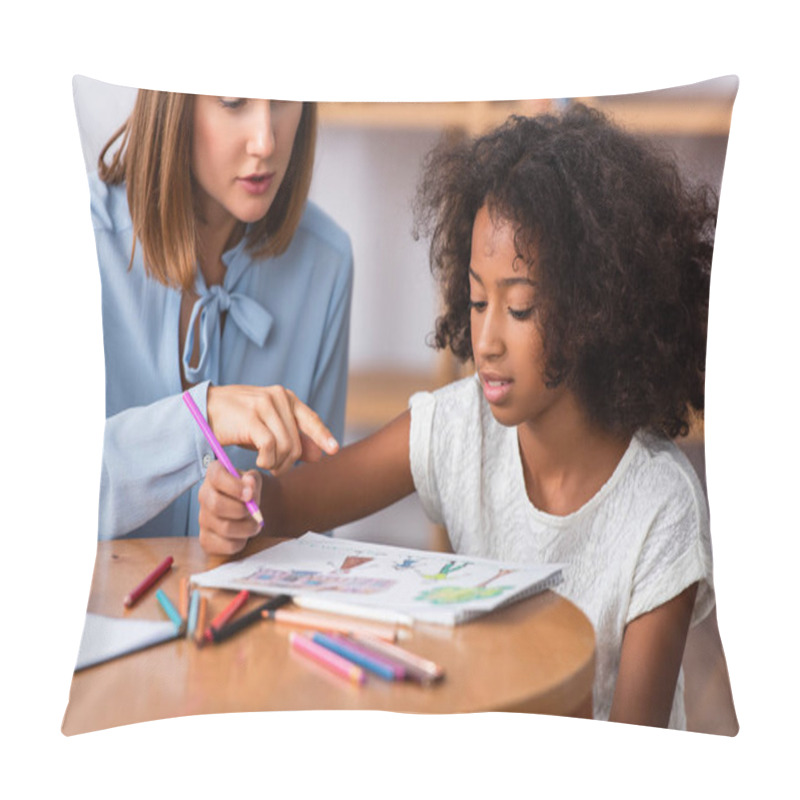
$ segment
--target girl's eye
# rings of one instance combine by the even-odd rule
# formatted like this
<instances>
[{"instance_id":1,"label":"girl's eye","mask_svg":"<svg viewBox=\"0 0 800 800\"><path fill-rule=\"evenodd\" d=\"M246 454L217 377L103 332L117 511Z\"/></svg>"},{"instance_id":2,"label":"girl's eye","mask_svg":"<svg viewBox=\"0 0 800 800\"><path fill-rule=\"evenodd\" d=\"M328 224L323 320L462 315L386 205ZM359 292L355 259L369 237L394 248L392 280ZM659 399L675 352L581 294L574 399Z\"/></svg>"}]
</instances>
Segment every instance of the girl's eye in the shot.
<instances>
[{"instance_id":1,"label":"girl's eye","mask_svg":"<svg viewBox=\"0 0 800 800\"><path fill-rule=\"evenodd\" d=\"M239 108L245 104L245 98L220 97L219 100L221 104L224 108L233 109Z\"/></svg>"},{"instance_id":2,"label":"girl's eye","mask_svg":"<svg viewBox=\"0 0 800 800\"><path fill-rule=\"evenodd\" d=\"M521 321L529 319L532 315L536 307L532 306L525 309L515 309L509 308L509 312L512 317L516 320L520 320Z\"/></svg>"},{"instance_id":3,"label":"girl's eye","mask_svg":"<svg viewBox=\"0 0 800 800\"><path fill-rule=\"evenodd\" d=\"M468 306L469 310L479 312L483 311L486 307L486 301L476 301L470 300Z\"/></svg>"}]
</instances>

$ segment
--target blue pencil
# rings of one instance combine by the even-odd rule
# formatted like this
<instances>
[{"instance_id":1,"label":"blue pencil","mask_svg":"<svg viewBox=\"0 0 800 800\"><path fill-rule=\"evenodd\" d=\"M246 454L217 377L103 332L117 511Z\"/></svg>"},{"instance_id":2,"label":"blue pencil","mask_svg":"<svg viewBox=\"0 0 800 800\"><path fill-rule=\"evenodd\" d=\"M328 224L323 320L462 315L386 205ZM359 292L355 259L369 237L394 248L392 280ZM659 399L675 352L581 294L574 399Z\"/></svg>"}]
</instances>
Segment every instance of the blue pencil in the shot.
<instances>
[{"instance_id":1,"label":"blue pencil","mask_svg":"<svg viewBox=\"0 0 800 800\"><path fill-rule=\"evenodd\" d=\"M369 654L342 638L329 636L321 633L316 633L311 637L313 641L344 657L354 663L387 680L402 680L404 676L404 669L389 663L378 656Z\"/></svg>"},{"instance_id":2,"label":"blue pencil","mask_svg":"<svg viewBox=\"0 0 800 800\"><path fill-rule=\"evenodd\" d=\"M200 595L199 591L196 588L192 593L190 604L188 619L188 626L187 633L189 636L193 636L196 628Z\"/></svg>"},{"instance_id":3,"label":"blue pencil","mask_svg":"<svg viewBox=\"0 0 800 800\"><path fill-rule=\"evenodd\" d=\"M178 630L181 630L184 624L184 621L177 610L163 591L160 588L156 593L156 597L164 611L174 624Z\"/></svg>"}]
</instances>

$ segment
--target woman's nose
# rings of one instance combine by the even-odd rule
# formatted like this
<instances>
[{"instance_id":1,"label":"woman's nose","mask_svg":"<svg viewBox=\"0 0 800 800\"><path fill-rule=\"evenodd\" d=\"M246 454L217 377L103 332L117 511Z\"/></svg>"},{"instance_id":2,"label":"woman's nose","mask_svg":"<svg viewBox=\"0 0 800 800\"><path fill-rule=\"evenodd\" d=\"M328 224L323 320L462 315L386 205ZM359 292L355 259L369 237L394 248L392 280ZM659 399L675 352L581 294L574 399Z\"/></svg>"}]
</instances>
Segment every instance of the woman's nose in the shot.
<instances>
[{"instance_id":1,"label":"woman's nose","mask_svg":"<svg viewBox=\"0 0 800 800\"><path fill-rule=\"evenodd\" d=\"M275 145L271 109L269 101L263 101L253 104L253 112L248 132L247 145L247 154L259 158L267 158L273 152Z\"/></svg>"}]
</instances>

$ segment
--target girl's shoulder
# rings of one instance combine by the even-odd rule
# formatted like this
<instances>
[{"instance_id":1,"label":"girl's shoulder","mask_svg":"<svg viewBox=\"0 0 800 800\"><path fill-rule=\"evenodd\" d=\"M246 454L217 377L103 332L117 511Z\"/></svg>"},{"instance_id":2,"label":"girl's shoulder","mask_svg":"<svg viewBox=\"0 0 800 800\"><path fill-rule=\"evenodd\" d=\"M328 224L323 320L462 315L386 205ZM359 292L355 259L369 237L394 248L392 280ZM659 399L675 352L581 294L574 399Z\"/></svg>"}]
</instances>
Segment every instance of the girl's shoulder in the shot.
<instances>
[{"instance_id":1,"label":"girl's shoulder","mask_svg":"<svg viewBox=\"0 0 800 800\"><path fill-rule=\"evenodd\" d=\"M415 408L419 410L426 409L431 413L448 420L474 420L475 416L481 414L481 396L480 386L475 376L469 376L446 385L433 391L421 391L413 395L410 399L409 404L413 412Z\"/></svg>"},{"instance_id":2,"label":"girl's shoulder","mask_svg":"<svg viewBox=\"0 0 800 800\"><path fill-rule=\"evenodd\" d=\"M515 436L513 429L503 427L494 418L485 400L477 377L473 375L446 385L433 391L424 391L413 394L409 401L413 425L417 423L416 428L430 430L436 439L447 443L448 448L466 446L493 449L501 445L509 435Z\"/></svg>"},{"instance_id":3,"label":"girl's shoulder","mask_svg":"<svg viewBox=\"0 0 800 800\"><path fill-rule=\"evenodd\" d=\"M707 502L705 492L698 476L687 456L674 441L647 432L638 432L634 438L636 452L629 471L629 478L633 484L633 491L660 500L663 507L671 510L674 515L689 513L707 521Z\"/></svg>"}]
</instances>

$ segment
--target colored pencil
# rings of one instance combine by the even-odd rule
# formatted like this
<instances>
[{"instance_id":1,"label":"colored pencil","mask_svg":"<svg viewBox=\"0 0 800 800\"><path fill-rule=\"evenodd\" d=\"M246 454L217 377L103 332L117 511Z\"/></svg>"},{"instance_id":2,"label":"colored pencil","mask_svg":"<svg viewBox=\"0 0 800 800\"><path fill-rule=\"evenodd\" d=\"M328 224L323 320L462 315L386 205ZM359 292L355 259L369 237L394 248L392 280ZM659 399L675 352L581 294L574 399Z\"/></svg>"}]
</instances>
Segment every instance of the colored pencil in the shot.
<instances>
[{"instance_id":1,"label":"colored pencil","mask_svg":"<svg viewBox=\"0 0 800 800\"><path fill-rule=\"evenodd\" d=\"M220 628L226 624L245 603L249 596L248 590L241 590L233 599L217 616L213 618L205 632L205 637L206 641L212 641L213 637L212 628Z\"/></svg>"},{"instance_id":2,"label":"colored pencil","mask_svg":"<svg viewBox=\"0 0 800 800\"><path fill-rule=\"evenodd\" d=\"M322 633L314 633L311 640L384 679L392 681L403 680L405 676L405 671L403 667L395 662L390 662L378 655L367 651L356 643L337 635L330 636Z\"/></svg>"},{"instance_id":3,"label":"colored pencil","mask_svg":"<svg viewBox=\"0 0 800 800\"><path fill-rule=\"evenodd\" d=\"M221 642L256 622L264 619L264 613L277 608L291 601L290 595L278 595L235 620L217 628L212 625L210 628L213 641L216 643Z\"/></svg>"},{"instance_id":4,"label":"colored pencil","mask_svg":"<svg viewBox=\"0 0 800 800\"><path fill-rule=\"evenodd\" d=\"M413 618L409 615L381 608L343 603L329 600L310 595L294 596L294 603L301 607L317 611L327 612L388 623L409 626L413 626Z\"/></svg>"},{"instance_id":5,"label":"colored pencil","mask_svg":"<svg viewBox=\"0 0 800 800\"><path fill-rule=\"evenodd\" d=\"M349 680L353 683L359 685L364 683L366 679L366 673L362 668L322 646L312 641L310 637L294 632L290 632L290 644L294 650L311 659L338 676Z\"/></svg>"},{"instance_id":6,"label":"colored pencil","mask_svg":"<svg viewBox=\"0 0 800 800\"><path fill-rule=\"evenodd\" d=\"M359 644L365 647L400 663L406 666L406 678L424 683L436 682L444 677L444 671L442 667L434 662L419 656L393 644L371 636L355 633L353 637Z\"/></svg>"},{"instance_id":7,"label":"colored pencil","mask_svg":"<svg viewBox=\"0 0 800 800\"><path fill-rule=\"evenodd\" d=\"M158 581L171 567L174 559L170 555L160 564L134 589L124 598L124 606L129 608L135 604L142 595Z\"/></svg>"},{"instance_id":8,"label":"colored pencil","mask_svg":"<svg viewBox=\"0 0 800 800\"><path fill-rule=\"evenodd\" d=\"M189 607L187 631L187 636L194 637L197 626L200 594L196 588L192 593Z\"/></svg>"},{"instance_id":9,"label":"colored pencil","mask_svg":"<svg viewBox=\"0 0 800 800\"><path fill-rule=\"evenodd\" d=\"M156 593L156 597L162 608L174 624L179 631L184 627L184 620L162 589L158 589Z\"/></svg>"},{"instance_id":10,"label":"colored pencil","mask_svg":"<svg viewBox=\"0 0 800 800\"><path fill-rule=\"evenodd\" d=\"M204 638L205 630L205 623L207 612L207 597L200 595L197 622L194 633L195 642L199 645L202 645L205 640Z\"/></svg>"},{"instance_id":11,"label":"colored pencil","mask_svg":"<svg viewBox=\"0 0 800 800\"><path fill-rule=\"evenodd\" d=\"M220 444L194 400L188 391L182 395L185 403L215 454L217 458L229 473L235 477L240 478L239 473L230 460L227 454ZM260 510L255 500L250 500L245 504L251 515L259 525L259 529L263 527L264 521Z\"/></svg>"},{"instance_id":12,"label":"colored pencil","mask_svg":"<svg viewBox=\"0 0 800 800\"><path fill-rule=\"evenodd\" d=\"M272 619L276 622L302 628L350 634L361 634L388 641L394 641L398 638L396 628L384 625L353 621L346 618L332 615L285 609L264 612L264 617Z\"/></svg>"},{"instance_id":13,"label":"colored pencil","mask_svg":"<svg viewBox=\"0 0 800 800\"><path fill-rule=\"evenodd\" d=\"M188 578L184 576L180 579L179 586L179 602L178 609L180 614L184 619L188 618L188 601L189 597L188 592Z\"/></svg>"}]
</instances>

